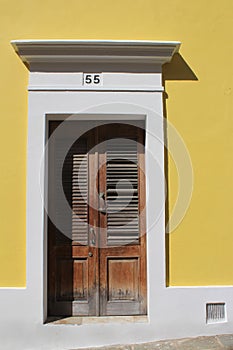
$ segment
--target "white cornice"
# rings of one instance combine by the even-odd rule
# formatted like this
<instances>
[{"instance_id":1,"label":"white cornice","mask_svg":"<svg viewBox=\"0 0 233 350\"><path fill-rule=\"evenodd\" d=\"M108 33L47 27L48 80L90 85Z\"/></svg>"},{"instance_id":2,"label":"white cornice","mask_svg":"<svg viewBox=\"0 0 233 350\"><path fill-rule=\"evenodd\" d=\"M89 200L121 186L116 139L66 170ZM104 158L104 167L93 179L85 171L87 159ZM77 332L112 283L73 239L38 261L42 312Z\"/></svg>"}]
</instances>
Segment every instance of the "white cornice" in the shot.
<instances>
[{"instance_id":1,"label":"white cornice","mask_svg":"<svg viewBox=\"0 0 233 350\"><path fill-rule=\"evenodd\" d=\"M16 40L11 42L15 50L30 71L47 71L51 70L60 71L64 71L74 69L78 69L83 65L112 65L115 67L125 65L138 65L145 64L158 66L170 61L175 52L179 51L180 42L158 41L121 41L67 40Z\"/></svg>"}]
</instances>

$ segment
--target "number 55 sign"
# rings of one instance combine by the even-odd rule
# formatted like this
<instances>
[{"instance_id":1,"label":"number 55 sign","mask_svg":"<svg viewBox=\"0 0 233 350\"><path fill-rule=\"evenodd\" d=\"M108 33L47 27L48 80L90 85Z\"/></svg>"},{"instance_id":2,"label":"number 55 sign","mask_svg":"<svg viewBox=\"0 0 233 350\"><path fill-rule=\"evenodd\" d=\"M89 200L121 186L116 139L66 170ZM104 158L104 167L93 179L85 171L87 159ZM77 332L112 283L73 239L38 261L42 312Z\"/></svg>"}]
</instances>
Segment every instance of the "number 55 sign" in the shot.
<instances>
[{"instance_id":1,"label":"number 55 sign","mask_svg":"<svg viewBox=\"0 0 233 350\"><path fill-rule=\"evenodd\" d=\"M83 85L86 86L92 86L90 87L97 86L102 86L103 82L103 78L102 74L90 73L83 73Z\"/></svg>"}]
</instances>

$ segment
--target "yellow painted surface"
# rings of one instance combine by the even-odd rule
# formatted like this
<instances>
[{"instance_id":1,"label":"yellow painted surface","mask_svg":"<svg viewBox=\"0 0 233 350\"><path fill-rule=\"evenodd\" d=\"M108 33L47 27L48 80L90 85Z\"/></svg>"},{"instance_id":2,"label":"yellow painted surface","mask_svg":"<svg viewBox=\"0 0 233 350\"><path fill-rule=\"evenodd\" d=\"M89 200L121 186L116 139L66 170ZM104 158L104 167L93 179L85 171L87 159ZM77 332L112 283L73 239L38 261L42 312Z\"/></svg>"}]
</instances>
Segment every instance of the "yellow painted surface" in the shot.
<instances>
[{"instance_id":1,"label":"yellow painted surface","mask_svg":"<svg viewBox=\"0 0 233 350\"><path fill-rule=\"evenodd\" d=\"M233 4L232 0L210 1L197 0L193 2L182 0L169 0L165 1L151 0L39 0L24 0L18 1L0 0L0 84L1 128L0 148L1 153L0 192L0 286L26 286L25 241L26 147L27 123L27 86L28 72L14 52L10 44L10 40L21 39L109 39L178 40L182 41L181 56L199 80L166 80L166 90L169 96L166 106L168 119L179 131L186 143L191 156L194 172L194 189L190 207L181 224L170 236L170 285L208 285L233 284L233 260L232 256L233 240L233 220L232 209L233 187L233 162L232 73L232 16ZM169 168L170 202L171 211L177 192L175 166Z\"/></svg>"}]
</instances>

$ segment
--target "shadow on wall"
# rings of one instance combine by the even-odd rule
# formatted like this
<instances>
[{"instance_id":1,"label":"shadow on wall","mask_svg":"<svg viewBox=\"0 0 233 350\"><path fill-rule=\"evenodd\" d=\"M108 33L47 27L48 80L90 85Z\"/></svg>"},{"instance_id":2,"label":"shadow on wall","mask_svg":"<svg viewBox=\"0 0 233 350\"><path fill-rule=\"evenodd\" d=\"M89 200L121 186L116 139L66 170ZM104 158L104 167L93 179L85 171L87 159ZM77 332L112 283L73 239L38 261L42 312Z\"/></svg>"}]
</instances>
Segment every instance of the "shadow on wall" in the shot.
<instances>
[{"instance_id":1,"label":"shadow on wall","mask_svg":"<svg viewBox=\"0 0 233 350\"><path fill-rule=\"evenodd\" d=\"M176 53L173 57L171 61L163 66L163 77L164 81L169 80L182 80L180 81L191 80L198 81L198 79L196 75L183 58L179 53Z\"/></svg>"},{"instance_id":2,"label":"shadow on wall","mask_svg":"<svg viewBox=\"0 0 233 350\"><path fill-rule=\"evenodd\" d=\"M167 121L167 111L166 100L168 99L168 95L166 92L166 81L172 80L177 81L198 81L198 77L196 75L184 59L178 52L173 57L171 61L163 66L163 84L165 91L163 97L163 105L164 117ZM169 220L169 188L168 184L169 172L168 156L169 156L167 147L165 147L164 157L165 171L165 177L167 186L166 190L165 217L165 227L167 227ZM169 227L168 232L165 237L166 257L166 286L170 285L170 255L169 257L170 251L170 246ZM166 146L168 141L167 136L167 126L165 121L164 126L164 138L165 144Z\"/></svg>"}]
</instances>

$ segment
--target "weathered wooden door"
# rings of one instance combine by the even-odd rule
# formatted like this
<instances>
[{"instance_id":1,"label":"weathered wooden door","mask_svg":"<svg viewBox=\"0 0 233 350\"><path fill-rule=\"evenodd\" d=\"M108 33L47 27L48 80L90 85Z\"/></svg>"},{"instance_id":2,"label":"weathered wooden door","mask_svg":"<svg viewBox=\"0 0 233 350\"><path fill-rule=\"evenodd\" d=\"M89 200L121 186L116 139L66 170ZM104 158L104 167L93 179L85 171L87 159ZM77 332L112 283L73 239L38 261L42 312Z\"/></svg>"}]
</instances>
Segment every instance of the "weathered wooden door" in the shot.
<instances>
[{"instance_id":1,"label":"weathered wooden door","mask_svg":"<svg viewBox=\"0 0 233 350\"><path fill-rule=\"evenodd\" d=\"M50 148L49 155L49 197L50 209L53 213L52 218L48 219L48 295L49 315L78 315L82 316L125 315L133 315L146 314L146 245L145 200L144 149L144 133L142 129L132 125L112 123L96 127L82 135L79 139L74 142L63 162L62 151L64 139L58 137ZM59 190L59 169L62 174L62 186L68 205L64 207L62 194ZM50 136L60 123L61 122L50 122ZM74 131L79 122L70 122L70 128Z\"/></svg>"}]
</instances>

